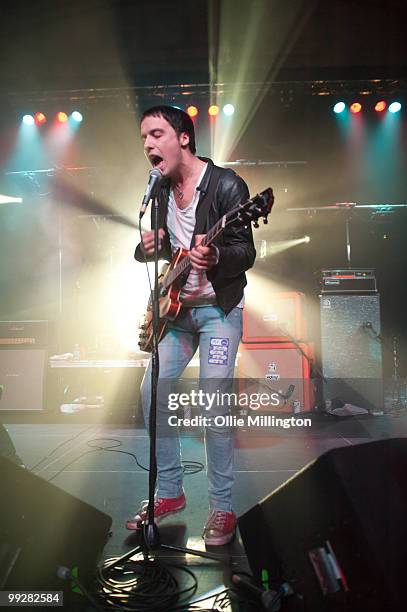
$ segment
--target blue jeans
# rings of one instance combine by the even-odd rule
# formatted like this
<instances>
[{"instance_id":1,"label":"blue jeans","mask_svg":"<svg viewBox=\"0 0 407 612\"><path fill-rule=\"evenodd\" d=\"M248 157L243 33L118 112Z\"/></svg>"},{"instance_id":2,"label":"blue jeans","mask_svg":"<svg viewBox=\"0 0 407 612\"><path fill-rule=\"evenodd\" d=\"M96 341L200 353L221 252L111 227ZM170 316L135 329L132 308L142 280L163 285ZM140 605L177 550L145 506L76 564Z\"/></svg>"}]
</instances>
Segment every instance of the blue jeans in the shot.
<instances>
[{"instance_id":1,"label":"blue jeans","mask_svg":"<svg viewBox=\"0 0 407 612\"><path fill-rule=\"evenodd\" d=\"M235 360L242 333L242 309L236 307L226 316L219 306L210 305L193 308L182 308L176 320L168 325L166 334L159 344L159 353L160 367L159 379L178 379L199 347L200 365L200 388L217 390L221 393L228 391L234 374ZM210 509L232 511L231 492L234 480L233 468L234 440L233 429L226 425L217 426L213 424L205 427L205 445ZM176 498L183 493L180 440L177 428L171 427L171 435L160 435L160 428L158 425L156 450L157 468L157 497ZM141 384L141 399L147 430L149 425L151 378L151 359ZM168 408L168 395L159 386L157 404L157 422L174 414ZM229 406L211 406L211 412L203 410L204 415L223 415L229 413Z\"/></svg>"}]
</instances>

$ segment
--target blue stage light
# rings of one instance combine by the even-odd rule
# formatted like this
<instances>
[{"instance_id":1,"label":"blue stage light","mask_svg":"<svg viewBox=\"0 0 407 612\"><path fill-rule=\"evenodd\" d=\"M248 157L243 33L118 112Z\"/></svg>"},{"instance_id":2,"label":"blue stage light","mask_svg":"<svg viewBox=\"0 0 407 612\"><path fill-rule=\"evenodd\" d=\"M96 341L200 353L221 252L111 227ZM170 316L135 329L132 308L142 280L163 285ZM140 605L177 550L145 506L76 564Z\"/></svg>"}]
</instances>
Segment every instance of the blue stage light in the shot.
<instances>
[{"instance_id":1,"label":"blue stage light","mask_svg":"<svg viewBox=\"0 0 407 612\"><path fill-rule=\"evenodd\" d=\"M223 112L226 116L230 116L234 114L235 110L235 108L232 104L228 103L230 104L225 104L223 107Z\"/></svg>"},{"instance_id":2,"label":"blue stage light","mask_svg":"<svg viewBox=\"0 0 407 612\"><path fill-rule=\"evenodd\" d=\"M333 108L333 111L337 114L338 114L342 113L345 109L346 108L345 103L341 101L341 102L336 103Z\"/></svg>"},{"instance_id":3,"label":"blue stage light","mask_svg":"<svg viewBox=\"0 0 407 612\"><path fill-rule=\"evenodd\" d=\"M83 118L83 115L78 111L73 111L71 115L71 116L74 121L79 123L82 122Z\"/></svg>"},{"instance_id":4,"label":"blue stage light","mask_svg":"<svg viewBox=\"0 0 407 612\"><path fill-rule=\"evenodd\" d=\"M35 121L34 117L32 115L26 114L28 115L24 115L22 120L24 124L29 126L34 125Z\"/></svg>"},{"instance_id":5,"label":"blue stage light","mask_svg":"<svg viewBox=\"0 0 407 612\"><path fill-rule=\"evenodd\" d=\"M392 114L399 112L401 109L401 103L397 101L391 103L388 108L389 112L394 113Z\"/></svg>"}]
</instances>

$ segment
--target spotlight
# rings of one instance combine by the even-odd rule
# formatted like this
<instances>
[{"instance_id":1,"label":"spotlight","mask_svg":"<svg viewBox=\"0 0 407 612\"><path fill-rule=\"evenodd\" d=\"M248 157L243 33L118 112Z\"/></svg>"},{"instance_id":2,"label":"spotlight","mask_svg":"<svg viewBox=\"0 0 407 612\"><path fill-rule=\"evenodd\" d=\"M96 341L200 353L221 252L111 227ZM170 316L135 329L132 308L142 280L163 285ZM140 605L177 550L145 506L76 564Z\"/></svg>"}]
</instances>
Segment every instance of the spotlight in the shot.
<instances>
[{"instance_id":1,"label":"spotlight","mask_svg":"<svg viewBox=\"0 0 407 612\"><path fill-rule=\"evenodd\" d=\"M60 123L65 123L68 121L68 117L66 113L64 112L58 112L57 115L57 121Z\"/></svg>"},{"instance_id":2,"label":"spotlight","mask_svg":"<svg viewBox=\"0 0 407 612\"><path fill-rule=\"evenodd\" d=\"M394 113L396 113L400 111L401 109L401 103L397 101L393 102L392 102L389 107L389 112Z\"/></svg>"},{"instance_id":3,"label":"spotlight","mask_svg":"<svg viewBox=\"0 0 407 612\"><path fill-rule=\"evenodd\" d=\"M72 120L78 123L82 122L83 118L83 115L78 111L73 111L71 115Z\"/></svg>"},{"instance_id":4,"label":"spotlight","mask_svg":"<svg viewBox=\"0 0 407 612\"><path fill-rule=\"evenodd\" d=\"M382 112L386 109L387 105L386 101L382 100L376 103L374 108L376 112Z\"/></svg>"},{"instance_id":5,"label":"spotlight","mask_svg":"<svg viewBox=\"0 0 407 612\"><path fill-rule=\"evenodd\" d=\"M304 243L309 243L311 239L310 236L307 235L306 237L305 235L303 239Z\"/></svg>"},{"instance_id":6,"label":"spotlight","mask_svg":"<svg viewBox=\"0 0 407 612\"><path fill-rule=\"evenodd\" d=\"M219 107L216 105L211 105L208 109L208 114L211 116L217 116L219 113Z\"/></svg>"},{"instance_id":7,"label":"spotlight","mask_svg":"<svg viewBox=\"0 0 407 612\"><path fill-rule=\"evenodd\" d=\"M226 116L230 116L234 114L235 110L234 106L230 103L223 106L223 112Z\"/></svg>"},{"instance_id":8,"label":"spotlight","mask_svg":"<svg viewBox=\"0 0 407 612\"><path fill-rule=\"evenodd\" d=\"M341 101L341 102L336 103L333 108L333 111L337 114L338 114L342 113L345 109L346 108L345 103Z\"/></svg>"},{"instance_id":9,"label":"spotlight","mask_svg":"<svg viewBox=\"0 0 407 612\"><path fill-rule=\"evenodd\" d=\"M41 112L37 112L34 116L35 122L37 125L41 125L45 124L47 119L46 118L45 114Z\"/></svg>"},{"instance_id":10,"label":"spotlight","mask_svg":"<svg viewBox=\"0 0 407 612\"><path fill-rule=\"evenodd\" d=\"M190 105L192 106L188 106L186 110L187 114L192 118L197 116L198 114L198 109L196 106Z\"/></svg>"},{"instance_id":11,"label":"spotlight","mask_svg":"<svg viewBox=\"0 0 407 612\"><path fill-rule=\"evenodd\" d=\"M350 105L350 112L354 114L358 114L362 110L362 106L360 103L356 102L355 102Z\"/></svg>"},{"instance_id":12,"label":"spotlight","mask_svg":"<svg viewBox=\"0 0 407 612\"><path fill-rule=\"evenodd\" d=\"M24 115L22 120L24 124L29 126L34 125L35 121L33 116L29 114L25 115Z\"/></svg>"}]
</instances>

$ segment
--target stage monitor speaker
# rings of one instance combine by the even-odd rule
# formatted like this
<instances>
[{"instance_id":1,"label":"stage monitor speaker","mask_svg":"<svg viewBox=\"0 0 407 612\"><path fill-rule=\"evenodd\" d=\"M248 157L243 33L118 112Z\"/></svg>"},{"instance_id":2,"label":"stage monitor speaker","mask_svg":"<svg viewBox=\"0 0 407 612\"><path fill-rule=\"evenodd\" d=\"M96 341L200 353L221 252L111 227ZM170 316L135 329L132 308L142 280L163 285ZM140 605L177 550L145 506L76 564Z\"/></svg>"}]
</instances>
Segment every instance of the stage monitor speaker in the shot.
<instances>
[{"instance_id":1,"label":"stage monitor speaker","mask_svg":"<svg viewBox=\"0 0 407 612\"><path fill-rule=\"evenodd\" d=\"M306 333L305 316L305 295L298 292L273 292L263 286L260 293L254 290L247 293L243 315L243 332L242 339L243 343L286 342L292 339L299 341L304 341Z\"/></svg>"},{"instance_id":2,"label":"stage monitor speaker","mask_svg":"<svg viewBox=\"0 0 407 612\"><path fill-rule=\"evenodd\" d=\"M0 410L10 411L43 410L45 400L44 396L47 350L43 348L22 348L8 348L0 349Z\"/></svg>"},{"instance_id":3,"label":"stage monitor speaker","mask_svg":"<svg viewBox=\"0 0 407 612\"><path fill-rule=\"evenodd\" d=\"M0 456L0 489L2 493L2 502L0 506L0 590L65 590L65 582L57 576L58 565L71 569L78 568L79 576L86 579L95 568L107 540L112 521L109 516L33 474L26 469L18 466Z\"/></svg>"},{"instance_id":4,"label":"stage monitor speaker","mask_svg":"<svg viewBox=\"0 0 407 612\"><path fill-rule=\"evenodd\" d=\"M254 344L240 345L238 358L237 375L242 387L241 391L250 392L261 391L263 386L275 388L285 394L290 388L294 387L290 395L285 402L282 401L278 408L272 410L276 412L283 412L296 413L313 410L315 399L310 363L312 356L310 345L302 344L297 346L293 343L264 343L262 344Z\"/></svg>"},{"instance_id":5,"label":"stage monitor speaker","mask_svg":"<svg viewBox=\"0 0 407 612\"><path fill-rule=\"evenodd\" d=\"M374 412L383 411L382 357L380 331L380 295L320 295L321 328L321 348L322 372L326 380L324 384L324 399L329 402L338 399L345 403L353 404Z\"/></svg>"},{"instance_id":6,"label":"stage monitor speaker","mask_svg":"<svg viewBox=\"0 0 407 612\"><path fill-rule=\"evenodd\" d=\"M301 609L305 612L357 612L395 610L405 608L405 591L404 587L407 565L406 549L407 535L407 439L388 439L334 449L318 458L239 518L239 527L252 572L261 581L268 572L271 582L279 583L287 579L302 599Z\"/></svg>"}]
</instances>

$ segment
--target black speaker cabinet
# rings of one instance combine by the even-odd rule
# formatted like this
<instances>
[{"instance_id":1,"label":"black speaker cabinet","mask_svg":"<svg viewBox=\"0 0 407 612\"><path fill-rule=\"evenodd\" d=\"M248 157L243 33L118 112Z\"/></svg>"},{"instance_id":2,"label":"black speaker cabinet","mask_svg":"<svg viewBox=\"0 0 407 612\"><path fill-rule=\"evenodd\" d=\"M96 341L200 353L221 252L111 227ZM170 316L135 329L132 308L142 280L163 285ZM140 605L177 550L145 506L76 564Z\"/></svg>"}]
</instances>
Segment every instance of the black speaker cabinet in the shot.
<instances>
[{"instance_id":1,"label":"black speaker cabinet","mask_svg":"<svg viewBox=\"0 0 407 612\"><path fill-rule=\"evenodd\" d=\"M309 612L341 611L358 612L401 609L405 607L404 583L407 569L407 439L390 439L330 450L310 464L239 518L240 531L252 571L260 581L263 570L267 570L272 580L288 580L303 599L300 609Z\"/></svg>"},{"instance_id":2,"label":"black speaker cabinet","mask_svg":"<svg viewBox=\"0 0 407 612\"><path fill-rule=\"evenodd\" d=\"M380 335L380 295L320 295L322 372L326 380L324 384L324 399L330 401L338 399L345 403L351 403L374 412L382 412L383 406L382 354Z\"/></svg>"},{"instance_id":3,"label":"black speaker cabinet","mask_svg":"<svg viewBox=\"0 0 407 612\"><path fill-rule=\"evenodd\" d=\"M0 590L65 590L67 584L57 577L57 566L64 566L70 569L78 568L79 576L86 580L87 576L94 570L107 540L112 521L109 516L0 456L0 487L1 493L0 516Z\"/></svg>"}]
</instances>

